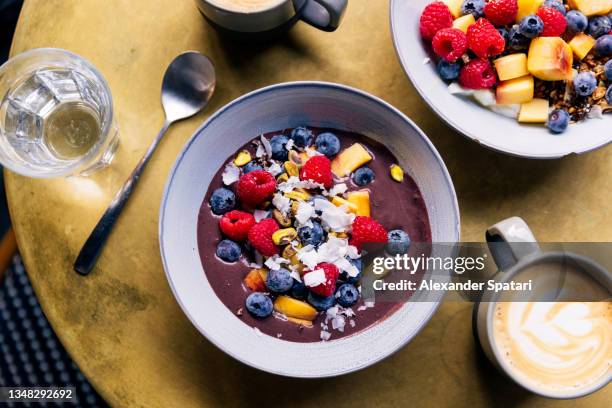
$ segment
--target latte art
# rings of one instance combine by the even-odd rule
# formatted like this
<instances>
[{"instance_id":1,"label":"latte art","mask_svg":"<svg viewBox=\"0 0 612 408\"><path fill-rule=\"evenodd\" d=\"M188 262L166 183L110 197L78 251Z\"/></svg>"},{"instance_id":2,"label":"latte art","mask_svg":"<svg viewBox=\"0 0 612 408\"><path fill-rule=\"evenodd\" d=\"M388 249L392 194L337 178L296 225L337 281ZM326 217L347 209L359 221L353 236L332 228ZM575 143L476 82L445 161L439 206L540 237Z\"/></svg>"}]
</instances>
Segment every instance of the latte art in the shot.
<instances>
[{"instance_id":1,"label":"latte art","mask_svg":"<svg viewBox=\"0 0 612 408\"><path fill-rule=\"evenodd\" d=\"M286 0L206 0L210 3L220 8L227 10L236 12L251 13L266 10L278 5L284 2Z\"/></svg>"},{"instance_id":2,"label":"latte art","mask_svg":"<svg viewBox=\"0 0 612 408\"><path fill-rule=\"evenodd\" d=\"M511 371L535 387L548 389L560 393L566 392L571 393L589 386L608 375L612 367L612 302L593 302L589 303L573 302L504 302L496 304L494 319L494 338L503 358L509 363Z\"/></svg>"}]
</instances>

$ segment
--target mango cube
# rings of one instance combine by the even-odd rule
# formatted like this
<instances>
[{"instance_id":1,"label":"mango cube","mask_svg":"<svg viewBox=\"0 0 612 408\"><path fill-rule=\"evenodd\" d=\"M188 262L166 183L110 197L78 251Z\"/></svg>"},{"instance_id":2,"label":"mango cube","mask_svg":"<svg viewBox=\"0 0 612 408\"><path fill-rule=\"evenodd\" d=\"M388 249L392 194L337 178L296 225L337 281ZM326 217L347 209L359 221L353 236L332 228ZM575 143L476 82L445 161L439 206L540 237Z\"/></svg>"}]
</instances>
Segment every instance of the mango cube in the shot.
<instances>
[{"instance_id":1,"label":"mango cube","mask_svg":"<svg viewBox=\"0 0 612 408\"><path fill-rule=\"evenodd\" d=\"M502 82L498 85L496 93L496 102L501 105L516 104L522 104L531 101L534 97L534 78L530 75L526 75L526 76Z\"/></svg>"},{"instance_id":2,"label":"mango cube","mask_svg":"<svg viewBox=\"0 0 612 408\"><path fill-rule=\"evenodd\" d=\"M454 18L458 18L458 17L462 16L461 8L462 6L463 0L444 0L444 3L448 6L450 11Z\"/></svg>"},{"instance_id":3,"label":"mango cube","mask_svg":"<svg viewBox=\"0 0 612 408\"><path fill-rule=\"evenodd\" d=\"M530 102L522 104L520 110L519 114L518 121L522 123L546 123L548 119L549 113L549 104L548 100L535 98Z\"/></svg>"},{"instance_id":4,"label":"mango cube","mask_svg":"<svg viewBox=\"0 0 612 408\"><path fill-rule=\"evenodd\" d=\"M539 37L532 40L529 50L528 57L528 70L536 78L546 81L552 81L571 80L573 76L572 63L573 65L573 52L570 46L560 37Z\"/></svg>"},{"instance_id":5,"label":"mango cube","mask_svg":"<svg viewBox=\"0 0 612 408\"><path fill-rule=\"evenodd\" d=\"M505 81L525 76L529 74L527 62L527 55L523 53L518 53L509 55L496 59L494 63L500 81Z\"/></svg>"},{"instance_id":6,"label":"mango cube","mask_svg":"<svg viewBox=\"0 0 612 408\"><path fill-rule=\"evenodd\" d=\"M331 199L332 203L338 207L346 206L347 207L349 212L353 213L357 213L358 209L357 205L343 198L336 196L335 196Z\"/></svg>"},{"instance_id":7,"label":"mango cube","mask_svg":"<svg viewBox=\"0 0 612 408\"><path fill-rule=\"evenodd\" d=\"M263 270L265 272L265 276L259 269L252 269L245 277L243 281L246 287L253 291L258 292L262 292L266 291L265 279L264 276L267 277L267 271Z\"/></svg>"},{"instance_id":8,"label":"mango cube","mask_svg":"<svg viewBox=\"0 0 612 408\"><path fill-rule=\"evenodd\" d=\"M579 33L571 40L569 44L573 51L576 56L581 60L585 58L596 44L596 40L592 37L588 35L583 33Z\"/></svg>"},{"instance_id":9,"label":"mango cube","mask_svg":"<svg viewBox=\"0 0 612 408\"><path fill-rule=\"evenodd\" d=\"M370 216L371 212L370 207L370 192L366 190L357 191L349 192L347 198L348 201L356 206L355 214L358 216Z\"/></svg>"},{"instance_id":10,"label":"mango cube","mask_svg":"<svg viewBox=\"0 0 612 408\"><path fill-rule=\"evenodd\" d=\"M347 148L339 154L333 159L331 164L332 172L337 176L341 178L345 177L358 168L372 160L371 154L359 143L356 143Z\"/></svg>"},{"instance_id":11,"label":"mango cube","mask_svg":"<svg viewBox=\"0 0 612 408\"><path fill-rule=\"evenodd\" d=\"M249 151L245 150L243 150L239 152L234 161L235 166L241 167L245 165L251 161L252 159L251 155L250 155Z\"/></svg>"},{"instance_id":12,"label":"mango cube","mask_svg":"<svg viewBox=\"0 0 612 408\"><path fill-rule=\"evenodd\" d=\"M612 0L569 0L569 4L571 8L576 9L580 11L589 17L597 15L606 15L612 11Z\"/></svg>"},{"instance_id":13,"label":"mango cube","mask_svg":"<svg viewBox=\"0 0 612 408\"><path fill-rule=\"evenodd\" d=\"M467 14L456 19L453 23L453 28L459 29L465 33L467 33L467 29L473 24L475 23L475 19L473 15L471 14Z\"/></svg>"},{"instance_id":14,"label":"mango cube","mask_svg":"<svg viewBox=\"0 0 612 408\"><path fill-rule=\"evenodd\" d=\"M516 22L520 22L523 18L536 13L545 0L518 0L518 12Z\"/></svg>"},{"instance_id":15,"label":"mango cube","mask_svg":"<svg viewBox=\"0 0 612 408\"><path fill-rule=\"evenodd\" d=\"M282 295L277 297L274 303L274 310L287 316L293 318L311 321L317 316L317 310L307 303L284 295Z\"/></svg>"}]
</instances>

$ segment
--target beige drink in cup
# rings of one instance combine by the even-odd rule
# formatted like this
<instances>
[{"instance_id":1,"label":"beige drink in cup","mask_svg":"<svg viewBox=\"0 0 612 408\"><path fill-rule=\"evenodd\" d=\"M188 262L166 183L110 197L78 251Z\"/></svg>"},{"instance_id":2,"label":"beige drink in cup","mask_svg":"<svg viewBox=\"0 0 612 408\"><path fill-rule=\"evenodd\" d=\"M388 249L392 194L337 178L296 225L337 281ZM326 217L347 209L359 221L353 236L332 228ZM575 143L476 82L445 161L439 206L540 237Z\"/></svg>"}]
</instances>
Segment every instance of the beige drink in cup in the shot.
<instances>
[{"instance_id":1,"label":"beige drink in cup","mask_svg":"<svg viewBox=\"0 0 612 408\"><path fill-rule=\"evenodd\" d=\"M540 249L528 227L522 219L514 217L496 224L488 230L487 237L492 255L501 270L493 279L500 284L512 282L524 283L531 282L533 288L527 293L486 291L475 309L474 321L478 340L488 358L495 365L521 386L537 394L552 398L575 398L590 394L607 385L612 379L612 278L609 271L588 258L575 254L559 252L543 253Z\"/></svg>"}]
</instances>

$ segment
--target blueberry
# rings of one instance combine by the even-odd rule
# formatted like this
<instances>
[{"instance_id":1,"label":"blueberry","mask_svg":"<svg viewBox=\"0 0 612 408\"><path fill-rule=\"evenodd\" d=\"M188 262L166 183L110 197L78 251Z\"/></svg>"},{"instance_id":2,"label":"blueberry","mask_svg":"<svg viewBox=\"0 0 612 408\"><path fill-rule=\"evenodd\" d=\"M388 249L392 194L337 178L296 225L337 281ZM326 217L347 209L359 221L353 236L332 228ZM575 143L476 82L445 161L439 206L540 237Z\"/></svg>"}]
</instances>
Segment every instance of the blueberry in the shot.
<instances>
[{"instance_id":1,"label":"blueberry","mask_svg":"<svg viewBox=\"0 0 612 408\"><path fill-rule=\"evenodd\" d=\"M388 254L392 255L403 254L407 253L411 242L409 235L405 231L397 229L388 232L388 241L385 248Z\"/></svg>"},{"instance_id":2,"label":"blueberry","mask_svg":"<svg viewBox=\"0 0 612 408\"><path fill-rule=\"evenodd\" d=\"M310 292L308 295L307 301L316 309L320 311L324 311L328 309L334 305L335 301L335 296L333 295L326 297L318 295L314 293Z\"/></svg>"},{"instance_id":3,"label":"blueberry","mask_svg":"<svg viewBox=\"0 0 612 408\"><path fill-rule=\"evenodd\" d=\"M344 307L349 307L354 305L358 301L360 294L356 287L351 284L347 283L340 286L337 290L335 296L337 300L338 304Z\"/></svg>"},{"instance_id":4,"label":"blueberry","mask_svg":"<svg viewBox=\"0 0 612 408\"><path fill-rule=\"evenodd\" d=\"M520 33L519 25L515 25L510 29L508 42L510 48L514 50L522 50L527 49L529 45L531 40L527 37Z\"/></svg>"},{"instance_id":5,"label":"blueberry","mask_svg":"<svg viewBox=\"0 0 612 408\"><path fill-rule=\"evenodd\" d=\"M588 31L591 36L595 38L598 38L609 33L612 29L612 24L610 20L607 16L596 16L591 19L589 23Z\"/></svg>"},{"instance_id":6,"label":"blueberry","mask_svg":"<svg viewBox=\"0 0 612 408\"><path fill-rule=\"evenodd\" d=\"M597 39L597 41L595 47L596 52L601 56L606 57L612 56L612 35L604 35Z\"/></svg>"},{"instance_id":7,"label":"blueberry","mask_svg":"<svg viewBox=\"0 0 612 408\"><path fill-rule=\"evenodd\" d=\"M231 191L225 188L220 188L215 190L211 196L210 201L211 208L214 214L221 215L234 209L236 203L236 199L235 194Z\"/></svg>"},{"instance_id":8,"label":"blueberry","mask_svg":"<svg viewBox=\"0 0 612 408\"><path fill-rule=\"evenodd\" d=\"M461 65L458 63L452 63L442 59L437 63L437 71L439 75L443 80L447 81L451 81L456 79L459 77L459 73L461 69Z\"/></svg>"},{"instance_id":9,"label":"blueberry","mask_svg":"<svg viewBox=\"0 0 612 408\"><path fill-rule=\"evenodd\" d=\"M294 280L293 285L291 289L291 294L294 298L299 299L306 299L306 298L308 294L308 290L304 283L296 280Z\"/></svg>"},{"instance_id":10,"label":"blueberry","mask_svg":"<svg viewBox=\"0 0 612 408\"><path fill-rule=\"evenodd\" d=\"M258 163L254 161L251 161L242 167L242 173L245 174L249 173L253 171L259 170L263 170L263 167Z\"/></svg>"},{"instance_id":11,"label":"blueberry","mask_svg":"<svg viewBox=\"0 0 612 408\"><path fill-rule=\"evenodd\" d=\"M612 81L612 59L606 63L604 67L605 75L608 80L608 81Z\"/></svg>"},{"instance_id":12,"label":"blueberry","mask_svg":"<svg viewBox=\"0 0 612 408\"><path fill-rule=\"evenodd\" d=\"M294 142L297 146L302 147L311 146L313 139L313 135L312 131L304 127L296 127L291 133L290 137Z\"/></svg>"},{"instance_id":13,"label":"blueberry","mask_svg":"<svg viewBox=\"0 0 612 408\"><path fill-rule=\"evenodd\" d=\"M330 132L326 132L319 135L316 140L316 146L318 151L328 157L332 157L338 153L340 149L340 142L337 136Z\"/></svg>"},{"instance_id":14,"label":"blueberry","mask_svg":"<svg viewBox=\"0 0 612 408\"><path fill-rule=\"evenodd\" d=\"M247 297L245 302L247 310L253 315L260 318L264 318L272 314L273 306L271 299L266 295L262 293L256 292L251 294Z\"/></svg>"},{"instance_id":15,"label":"blueberry","mask_svg":"<svg viewBox=\"0 0 612 408\"><path fill-rule=\"evenodd\" d=\"M275 160L286 161L288 157L288 150L286 149L286 145L289 140L288 136L281 135L277 135L270 138L270 142L272 153L272 158Z\"/></svg>"},{"instance_id":16,"label":"blueberry","mask_svg":"<svg viewBox=\"0 0 612 408\"><path fill-rule=\"evenodd\" d=\"M562 1L558 0L546 0L543 5L543 6L552 8L556 9L564 15L566 15L566 9Z\"/></svg>"},{"instance_id":17,"label":"blueberry","mask_svg":"<svg viewBox=\"0 0 612 408\"><path fill-rule=\"evenodd\" d=\"M556 109L550 113L547 124L546 125L551 132L555 134L559 134L564 132L567 128L569 124L570 117L567 111L560 109Z\"/></svg>"},{"instance_id":18,"label":"blueberry","mask_svg":"<svg viewBox=\"0 0 612 408\"><path fill-rule=\"evenodd\" d=\"M462 15L472 14L476 20L477 19L484 16L484 12L485 0L465 0L462 4L461 9Z\"/></svg>"},{"instance_id":19,"label":"blueberry","mask_svg":"<svg viewBox=\"0 0 612 408\"><path fill-rule=\"evenodd\" d=\"M607 90L605 96L606 100L608 104L612 105L612 85L610 85Z\"/></svg>"},{"instance_id":20,"label":"blueberry","mask_svg":"<svg viewBox=\"0 0 612 408\"><path fill-rule=\"evenodd\" d=\"M598 83L595 75L591 72L580 72L574 79L574 88L576 93L580 96L586 97L592 95L596 88Z\"/></svg>"},{"instance_id":21,"label":"blueberry","mask_svg":"<svg viewBox=\"0 0 612 408\"><path fill-rule=\"evenodd\" d=\"M321 224L317 222L313 222L312 227L306 226L302 227L298 229L298 235L303 246L308 245L318 246L323 240L324 236L324 232Z\"/></svg>"},{"instance_id":22,"label":"blueberry","mask_svg":"<svg viewBox=\"0 0 612 408\"><path fill-rule=\"evenodd\" d=\"M509 39L509 30L504 27L498 27L497 30L504 39L507 42Z\"/></svg>"},{"instance_id":23,"label":"blueberry","mask_svg":"<svg viewBox=\"0 0 612 408\"><path fill-rule=\"evenodd\" d=\"M542 20L539 16L535 15L529 15L521 20L519 27L519 33L528 38L533 38L537 36L542 32L544 28L544 24Z\"/></svg>"},{"instance_id":24,"label":"blueberry","mask_svg":"<svg viewBox=\"0 0 612 408\"><path fill-rule=\"evenodd\" d=\"M582 12L576 10L572 10L566 13L566 17L568 28L572 31L577 33L580 32L584 32L588 28L589 24L588 19Z\"/></svg>"},{"instance_id":25,"label":"blueberry","mask_svg":"<svg viewBox=\"0 0 612 408\"><path fill-rule=\"evenodd\" d=\"M352 174L352 178L353 182L359 186L364 186L373 182L375 178L375 174L373 170L366 166L359 168Z\"/></svg>"},{"instance_id":26,"label":"blueberry","mask_svg":"<svg viewBox=\"0 0 612 408\"><path fill-rule=\"evenodd\" d=\"M240 246L235 242L228 239L224 239L217 244L216 254L218 257L227 262L236 262L239 258L242 252Z\"/></svg>"},{"instance_id":27,"label":"blueberry","mask_svg":"<svg viewBox=\"0 0 612 408\"><path fill-rule=\"evenodd\" d=\"M270 270L267 275L266 281L266 285L270 290L274 292L281 293L286 292L292 288L294 281L290 273L287 269L281 268L277 270Z\"/></svg>"},{"instance_id":28,"label":"blueberry","mask_svg":"<svg viewBox=\"0 0 612 408\"><path fill-rule=\"evenodd\" d=\"M348 283L356 284L359 280L361 276L363 269L363 264L361 259L349 259L347 258L351 264L357 268L359 272L357 276L351 277L349 276L347 272L343 271L341 272L339 277L339 279Z\"/></svg>"}]
</instances>

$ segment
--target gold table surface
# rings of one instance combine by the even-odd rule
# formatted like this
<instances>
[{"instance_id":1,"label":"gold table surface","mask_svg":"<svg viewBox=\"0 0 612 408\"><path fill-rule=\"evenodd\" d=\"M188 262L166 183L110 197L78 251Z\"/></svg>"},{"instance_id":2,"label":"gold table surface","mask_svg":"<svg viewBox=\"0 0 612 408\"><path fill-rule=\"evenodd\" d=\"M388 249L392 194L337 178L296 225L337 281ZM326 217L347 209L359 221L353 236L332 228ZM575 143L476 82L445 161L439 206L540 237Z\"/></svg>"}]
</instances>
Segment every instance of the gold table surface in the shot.
<instances>
[{"instance_id":1,"label":"gold table surface","mask_svg":"<svg viewBox=\"0 0 612 408\"><path fill-rule=\"evenodd\" d=\"M189 323L172 296L161 265L157 234L159 203L166 177L181 147L206 117L234 98L265 85L294 80L320 80L337 82L361 88L390 102L415 120L434 142L450 170L460 202L463 241L482 241L486 226L511 215L523 216L541 241L612 241L612 188L612 148L554 161L534 161L505 156L485 149L450 130L429 110L404 75L392 46L386 0L351 0L343 26L333 34L322 33L301 22L280 42L257 46L236 44L223 39L206 24L191 0L26 0L12 47L12 55L37 47L61 47L82 55L94 63L108 79L113 95L122 141L113 166L88 178L37 180L6 173L6 184L13 223L27 270L46 314L66 348L105 399L114 406L179 407L232 405L355 406L457 406L486 407L496 405L545 406L606 406L612 399L612 387L576 401L546 400L523 391L493 369L477 353L471 333L470 304L445 303L424 330L406 348L371 368L339 378L312 380L280 378L248 368L215 348ZM218 90L205 112L172 128L160 146L113 232L94 272L85 279L71 270L79 249L111 199L161 127L160 84L166 66L180 52L192 49L208 54L217 66Z\"/></svg>"}]
</instances>

